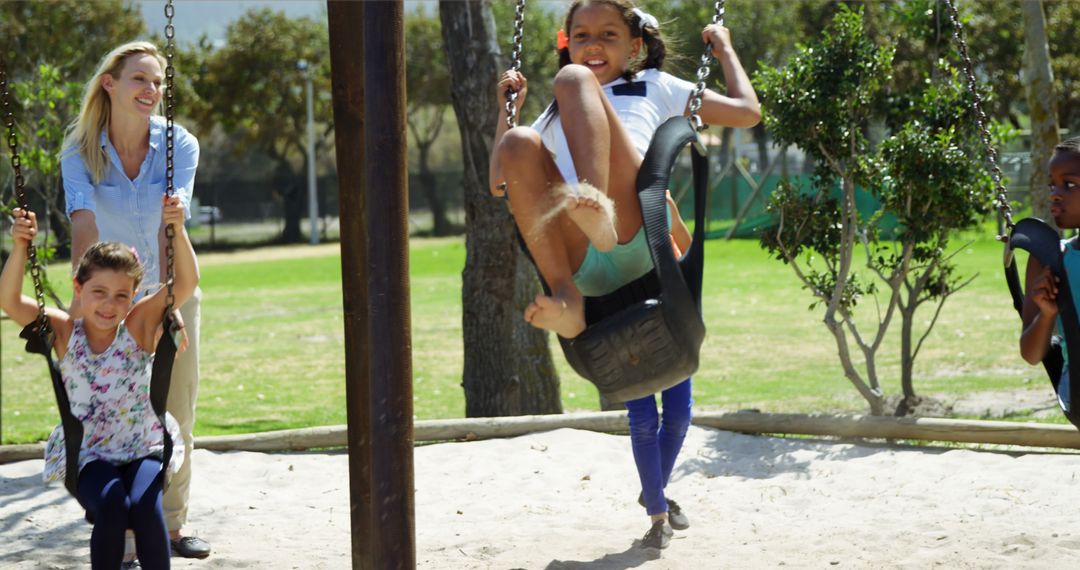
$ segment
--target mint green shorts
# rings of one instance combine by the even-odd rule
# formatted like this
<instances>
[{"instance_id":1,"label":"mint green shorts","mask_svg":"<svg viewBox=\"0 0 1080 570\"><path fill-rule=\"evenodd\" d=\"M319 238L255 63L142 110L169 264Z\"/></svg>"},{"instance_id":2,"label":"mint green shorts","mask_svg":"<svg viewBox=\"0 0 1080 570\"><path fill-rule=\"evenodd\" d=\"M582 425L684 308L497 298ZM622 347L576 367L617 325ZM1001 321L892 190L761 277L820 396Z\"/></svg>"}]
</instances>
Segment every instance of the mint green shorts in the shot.
<instances>
[{"instance_id":1,"label":"mint green shorts","mask_svg":"<svg viewBox=\"0 0 1080 570\"><path fill-rule=\"evenodd\" d=\"M644 227L642 227L628 243L616 245L613 249L607 252L598 252L590 242L581 266L573 276L573 281L583 295L587 297L595 297L610 293L644 275L653 268L653 264Z\"/></svg>"}]
</instances>

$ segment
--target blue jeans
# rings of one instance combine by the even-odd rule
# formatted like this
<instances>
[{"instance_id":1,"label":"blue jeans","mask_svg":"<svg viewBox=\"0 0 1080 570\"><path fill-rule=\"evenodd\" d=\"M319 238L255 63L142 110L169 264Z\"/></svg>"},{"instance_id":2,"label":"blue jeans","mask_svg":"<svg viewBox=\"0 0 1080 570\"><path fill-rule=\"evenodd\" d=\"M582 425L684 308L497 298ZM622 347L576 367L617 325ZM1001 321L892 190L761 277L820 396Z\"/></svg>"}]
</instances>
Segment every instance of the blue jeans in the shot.
<instances>
[{"instance_id":1,"label":"blue jeans","mask_svg":"<svg viewBox=\"0 0 1080 570\"><path fill-rule=\"evenodd\" d=\"M114 569L121 567L125 546L125 531L129 528L134 530L138 555L143 569L170 569L170 546L162 506L162 481L160 476L161 462L155 458L143 458L132 462L117 466L105 461L94 460L80 470L78 485L79 494L94 520L90 549L92 569Z\"/></svg>"},{"instance_id":2,"label":"blue jeans","mask_svg":"<svg viewBox=\"0 0 1080 570\"><path fill-rule=\"evenodd\" d=\"M625 402L628 412L632 450L642 488L642 493L648 515L662 514L668 511L664 491L691 421L691 409L692 401L691 378L662 392L661 397L663 408L662 419L657 409L655 395Z\"/></svg>"}]
</instances>

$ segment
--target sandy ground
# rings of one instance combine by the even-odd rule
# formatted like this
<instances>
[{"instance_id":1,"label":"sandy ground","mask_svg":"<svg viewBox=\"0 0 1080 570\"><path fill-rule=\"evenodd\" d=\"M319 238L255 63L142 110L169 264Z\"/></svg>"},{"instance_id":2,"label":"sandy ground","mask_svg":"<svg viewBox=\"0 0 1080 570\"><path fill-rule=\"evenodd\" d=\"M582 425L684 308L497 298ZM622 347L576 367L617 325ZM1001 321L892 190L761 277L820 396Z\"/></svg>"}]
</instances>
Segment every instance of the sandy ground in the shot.
<instances>
[{"instance_id":1,"label":"sandy ground","mask_svg":"<svg viewBox=\"0 0 1080 570\"><path fill-rule=\"evenodd\" d=\"M743 435L693 427L667 493L681 503L693 523L662 552L639 549L637 541L649 526L643 510L635 503L638 487L627 437L566 429L509 439L421 446L415 450L417 567L435 569L506 569L917 568L1080 568L1080 522L1078 515L1080 455L1067 453L979 451L965 449L905 448ZM190 527L212 543L215 553L205 561L173 560L176 568L344 569L350 567L347 457L341 453L266 454L246 452L217 453L197 450ZM0 466L0 568L87 568L89 528L73 500L61 488L41 488L39 459Z\"/></svg>"}]
</instances>

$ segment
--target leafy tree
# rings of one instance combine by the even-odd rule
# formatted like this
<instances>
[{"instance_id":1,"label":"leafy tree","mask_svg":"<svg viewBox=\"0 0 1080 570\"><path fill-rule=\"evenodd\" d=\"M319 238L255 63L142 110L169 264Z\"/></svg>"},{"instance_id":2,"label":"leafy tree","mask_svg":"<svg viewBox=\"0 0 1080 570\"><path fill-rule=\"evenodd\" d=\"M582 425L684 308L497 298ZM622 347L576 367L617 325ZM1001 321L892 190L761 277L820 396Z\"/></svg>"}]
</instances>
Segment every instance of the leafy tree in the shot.
<instances>
[{"instance_id":1,"label":"leafy tree","mask_svg":"<svg viewBox=\"0 0 1080 570\"><path fill-rule=\"evenodd\" d=\"M987 104L986 112L992 117L1002 120L1007 120L1016 128L1021 128L1020 117L1023 108L1014 104L1024 99L1023 86L1019 72L1022 65L1024 44L1022 20L1018 3L1014 0L964 0L956 2L963 26L970 55L976 67L979 78L997 97ZM935 23L940 24L942 36L949 45L945 48L954 61L958 56L943 5L935 17Z\"/></svg>"},{"instance_id":2,"label":"leafy tree","mask_svg":"<svg viewBox=\"0 0 1080 570\"><path fill-rule=\"evenodd\" d=\"M986 112L995 119L1008 120L1015 129L1019 129L1025 116L1046 116L1046 110L1031 109L1025 87L1032 82L1030 74L1020 73L1026 60L1024 19L1021 8L1030 8L1032 4L1010 0L965 0L957 2L971 57L975 65L979 79L996 96L986 102ZM1071 0L1044 0L1045 20L1053 74L1053 99L1057 107L1057 126L1075 130L1080 129L1080 56L1073 47L1075 22L1080 16L1080 4ZM1037 217L1046 217L1047 194L1042 183L1030 183L1030 203ZM1032 149L1033 182L1043 177L1047 142L1035 140ZM948 44L953 40L946 16L936 16L945 19L942 34ZM957 58L955 45L945 45L942 51L954 62ZM1048 139L1047 133L1053 127L1044 126L1042 135ZM935 10L942 12L940 0Z\"/></svg>"},{"instance_id":3,"label":"leafy tree","mask_svg":"<svg viewBox=\"0 0 1080 570\"><path fill-rule=\"evenodd\" d=\"M861 224L855 202L855 184L869 181L869 169L862 157L869 154L869 144L863 132L888 80L892 49L875 47L866 34L860 13L841 9L820 40L800 49L783 68L767 68L757 75L757 83L765 101L764 120L776 141L801 147L816 163L814 195L805 196L787 183L774 193L768 206L781 217L778 232L762 236L763 246L791 267L817 300L826 305L824 324L834 336L845 375L868 402L874 415L883 413L884 397L876 371L875 359L897 299L894 294L873 338L865 341L852 314L859 297L877 291L873 284L864 284L852 270ZM862 352L866 365L865 378L856 368L847 336L850 332ZM836 179L841 183L840 200L829 197ZM811 264L810 251L817 254L818 264Z\"/></svg>"},{"instance_id":4,"label":"leafy tree","mask_svg":"<svg viewBox=\"0 0 1080 570\"><path fill-rule=\"evenodd\" d=\"M7 63L27 190L42 210L39 215L42 226L53 234L60 253L66 255L69 223L64 212L63 194L59 177L59 156L65 128L76 117L82 88L103 56L119 43L136 39L145 31L142 15L138 8L120 0L105 0L89 3L78 0L57 0L52 2L0 2L0 48ZM10 177L10 168L4 160L4 177Z\"/></svg>"},{"instance_id":5,"label":"leafy tree","mask_svg":"<svg viewBox=\"0 0 1080 570\"><path fill-rule=\"evenodd\" d=\"M50 233L55 235L55 240L65 253L71 224L66 216L62 182L60 175L60 152L66 130L66 117L77 113L82 87L81 83L64 81L57 68L48 64L41 64L36 75L13 86L15 98L22 103L22 129L20 153L27 185L36 191L45 209L37 214L42 227L48 230L45 239L47 245Z\"/></svg>"},{"instance_id":6,"label":"leafy tree","mask_svg":"<svg viewBox=\"0 0 1080 570\"><path fill-rule=\"evenodd\" d=\"M765 10L760 4L751 2L729 2L725 8L725 25L731 30L733 46L748 75L752 77L761 65L778 66L794 51L797 10L800 5L796 2L771 2ZM691 0L681 0L677 2L652 2L646 4L661 21L666 40L670 41L676 56L665 68L669 73L694 82L704 48L700 38L701 30L712 21L715 11L714 3ZM764 123L759 123L752 131L758 150L758 159L763 168L769 161L767 132ZM707 83L708 87L723 93L723 75L714 61ZM721 156L726 157L733 129L723 129Z\"/></svg>"},{"instance_id":7,"label":"leafy tree","mask_svg":"<svg viewBox=\"0 0 1080 570\"><path fill-rule=\"evenodd\" d=\"M0 2L0 47L9 63L9 73L18 81L36 73L40 64L46 63L56 68L63 77L70 81L85 82L103 56L115 46L139 38L146 30L139 7L123 0L97 0L90 2L79 0L54 0L47 2Z\"/></svg>"},{"instance_id":8,"label":"leafy tree","mask_svg":"<svg viewBox=\"0 0 1080 570\"><path fill-rule=\"evenodd\" d=\"M914 84L926 88L913 90L908 96L912 101L909 115L902 124L893 125L893 134L882 143L879 156L885 175L875 187L883 211L896 216L899 226L896 242L877 243L877 256L871 256L868 266L884 281L887 275L903 276L898 286L889 283L899 294L897 301L901 319L901 386L903 399L897 412L901 414L917 409L922 400L915 392L913 382L914 364L919 351L934 325L946 300L970 282L958 276L949 249L949 237L959 230L973 228L992 208L994 185L983 160L982 143L972 117L972 99L964 81L955 71L945 68L942 80ZM917 309L924 304L934 307L933 317L917 339L915 330ZM906 266L903 257L911 257Z\"/></svg>"},{"instance_id":9,"label":"leafy tree","mask_svg":"<svg viewBox=\"0 0 1080 570\"><path fill-rule=\"evenodd\" d=\"M935 71L938 81L929 81L929 72L905 91L887 92L893 66L893 49L875 44L860 12L841 6L820 41L805 46L782 68L764 70L757 78L765 99L765 120L770 131L780 143L800 146L816 163L814 191L807 194L787 183L770 199L770 208L780 216L780 229L762 237L763 246L791 267L816 299L812 306L825 305L824 323L834 336L845 375L867 401L874 415L885 412L885 396L876 368L876 355L895 314L901 318L901 382L905 398L897 412L905 413L920 405L911 380L914 362L946 299L967 284L957 277L947 249L950 233L974 225L990 208L993 187L976 154L978 139L969 114L970 96L954 71L946 67ZM862 299L878 301L879 281L887 299L866 335L855 319L855 308ZM855 207L856 185L869 189L881 202L880 211L863 218ZM915 311L927 302L936 306L933 319L916 339ZM864 135L874 120L884 121L888 134L877 148ZM894 240L882 236L880 223L886 215L894 216L898 224ZM860 248L865 254L867 271L858 272L854 257ZM862 354L864 371L859 371L851 351L852 342ZM905 70L918 77L914 66ZM839 197L833 194L839 180Z\"/></svg>"},{"instance_id":10,"label":"leafy tree","mask_svg":"<svg viewBox=\"0 0 1080 570\"><path fill-rule=\"evenodd\" d=\"M1047 28L1055 85L1055 92L1058 98L1059 126L1069 129L1074 134L1080 133L1080 51L1075 48L1076 22L1080 21L1080 3L1072 0L1044 0L1047 22Z\"/></svg>"},{"instance_id":11,"label":"leafy tree","mask_svg":"<svg viewBox=\"0 0 1080 570\"><path fill-rule=\"evenodd\" d=\"M437 236L449 235L452 231L446 210L446 200L437 186L434 174L431 170L429 157L431 149L442 130L446 111L450 106L449 79L439 21L421 5L420 9L406 17L405 26L406 58L406 80L408 95L406 119L418 157L418 169L420 189L424 194L433 216L433 233Z\"/></svg>"},{"instance_id":12,"label":"leafy tree","mask_svg":"<svg viewBox=\"0 0 1080 570\"><path fill-rule=\"evenodd\" d=\"M212 52L204 42L183 56L192 63L205 59L189 73L192 90L198 95L186 107L204 133L219 127L233 139L234 152L241 155L253 150L267 155L275 164L275 181L300 180L307 169L306 140L305 72L298 68L298 61L306 61L314 86L314 119L316 123L316 154L323 152L331 145L333 129L327 33L325 23L308 18L290 18L279 12L265 8L250 10L226 29L226 46ZM280 239L284 242L295 242L301 240L300 225L305 208L306 189L299 184L291 183L280 192L286 222Z\"/></svg>"}]
</instances>

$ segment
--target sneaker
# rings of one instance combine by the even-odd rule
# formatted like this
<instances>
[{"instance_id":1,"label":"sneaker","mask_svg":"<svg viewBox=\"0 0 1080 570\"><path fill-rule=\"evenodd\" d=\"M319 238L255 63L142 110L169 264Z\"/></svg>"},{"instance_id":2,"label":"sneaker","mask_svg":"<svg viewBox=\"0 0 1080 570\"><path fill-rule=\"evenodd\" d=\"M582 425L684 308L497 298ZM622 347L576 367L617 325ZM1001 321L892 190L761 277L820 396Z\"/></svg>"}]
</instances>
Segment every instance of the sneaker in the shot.
<instances>
[{"instance_id":1,"label":"sneaker","mask_svg":"<svg viewBox=\"0 0 1080 570\"><path fill-rule=\"evenodd\" d=\"M176 540L170 540L172 551L175 555L185 558L193 558L202 559L210 556L211 548L208 542L200 538L193 536L184 536Z\"/></svg>"},{"instance_id":2,"label":"sneaker","mask_svg":"<svg viewBox=\"0 0 1080 570\"><path fill-rule=\"evenodd\" d=\"M679 505L673 500L667 499L668 512L670 525L675 530L685 530L689 528L690 524L688 518ZM643 493L638 496L638 502L641 506L645 507Z\"/></svg>"},{"instance_id":3,"label":"sneaker","mask_svg":"<svg viewBox=\"0 0 1080 570\"><path fill-rule=\"evenodd\" d=\"M138 569L142 569L140 562L136 559L134 560L128 560L122 561L121 570Z\"/></svg>"},{"instance_id":4,"label":"sneaker","mask_svg":"<svg viewBox=\"0 0 1080 570\"><path fill-rule=\"evenodd\" d=\"M641 540L641 548L665 549L668 546L673 533L670 526L661 520L655 522Z\"/></svg>"},{"instance_id":5,"label":"sneaker","mask_svg":"<svg viewBox=\"0 0 1080 570\"><path fill-rule=\"evenodd\" d=\"M689 520L685 513L683 513L680 506L673 500L668 499L667 501L669 521L671 527L676 530L684 530L690 527Z\"/></svg>"}]
</instances>

